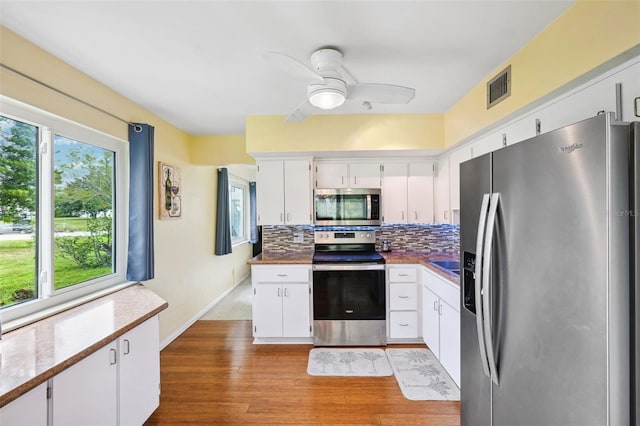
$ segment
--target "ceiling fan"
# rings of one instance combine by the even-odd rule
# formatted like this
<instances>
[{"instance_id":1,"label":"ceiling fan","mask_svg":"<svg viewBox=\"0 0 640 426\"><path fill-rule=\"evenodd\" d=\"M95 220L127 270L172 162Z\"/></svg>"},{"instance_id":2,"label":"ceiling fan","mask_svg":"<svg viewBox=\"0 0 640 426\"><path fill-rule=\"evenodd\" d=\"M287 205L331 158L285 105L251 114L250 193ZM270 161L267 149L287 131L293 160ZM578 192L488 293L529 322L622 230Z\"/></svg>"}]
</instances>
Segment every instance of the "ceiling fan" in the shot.
<instances>
[{"instance_id":1,"label":"ceiling fan","mask_svg":"<svg viewBox=\"0 0 640 426\"><path fill-rule=\"evenodd\" d=\"M307 87L307 99L287 117L286 122L298 122L315 112L317 108L327 110L335 108L343 104L347 100L355 100L362 101L365 106L370 109L372 103L397 104L405 104L411 101L415 94L415 89L407 87L387 84L381 84L359 83L342 65L342 53L334 48L323 48L314 52L310 58L311 67L296 59L280 52L268 52L263 55L264 59L269 63L296 77L304 78L310 81Z\"/></svg>"}]
</instances>

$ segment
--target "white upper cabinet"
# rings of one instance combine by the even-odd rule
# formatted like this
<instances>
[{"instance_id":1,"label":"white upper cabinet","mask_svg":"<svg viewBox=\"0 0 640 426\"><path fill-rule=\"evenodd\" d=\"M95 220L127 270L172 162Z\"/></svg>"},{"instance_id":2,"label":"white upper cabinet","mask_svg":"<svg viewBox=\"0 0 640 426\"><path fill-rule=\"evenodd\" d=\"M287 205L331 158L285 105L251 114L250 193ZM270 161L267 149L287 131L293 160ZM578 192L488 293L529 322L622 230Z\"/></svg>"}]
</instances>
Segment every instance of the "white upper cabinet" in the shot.
<instances>
[{"instance_id":1,"label":"white upper cabinet","mask_svg":"<svg viewBox=\"0 0 640 426\"><path fill-rule=\"evenodd\" d=\"M451 223L450 203L449 176L449 156L438 159L436 166L436 223Z\"/></svg>"},{"instance_id":2,"label":"white upper cabinet","mask_svg":"<svg viewBox=\"0 0 640 426\"><path fill-rule=\"evenodd\" d=\"M407 163L383 163L383 170L382 208L383 214L382 219L384 223L407 223L407 189L408 167Z\"/></svg>"},{"instance_id":3,"label":"white upper cabinet","mask_svg":"<svg viewBox=\"0 0 640 426\"><path fill-rule=\"evenodd\" d=\"M350 188L381 188L381 176L380 163L375 162L373 163L350 163L349 166Z\"/></svg>"},{"instance_id":4,"label":"white upper cabinet","mask_svg":"<svg viewBox=\"0 0 640 426\"><path fill-rule=\"evenodd\" d=\"M348 163L316 163L315 168L315 188L347 188L349 183Z\"/></svg>"},{"instance_id":5,"label":"white upper cabinet","mask_svg":"<svg viewBox=\"0 0 640 426\"><path fill-rule=\"evenodd\" d=\"M256 196L258 219L258 225L289 225L311 224L311 206L312 202L311 181L311 160L265 160L257 162L256 187Z\"/></svg>"},{"instance_id":6,"label":"white upper cabinet","mask_svg":"<svg viewBox=\"0 0 640 426\"><path fill-rule=\"evenodd\" d=\"M315 188L381 188L381 174L379 162L317 162L315 166Z\"/></svg>"},{"instance_id":7,"label":"white upper cabinet","mask_svg":"<svg viewBox=\"0 0 640 426\"><path fill-rule=\"evenodd\" d=\"M408 165L409 171L408 176L407 187L408 223L434 223L434 163L430 161L426 162L413 162Z\"/></svg>"},{"instance_id":8,"label":"white upper cabinet","mask_svg":"<svg viewBox=\"0 0 640 426\"><path fill-rule=\"evenodd\" d=\"M434 219L434 165L432 161L409 162L396 162L383 162L383 188L382 195L383 223L432 223Z\"/></svg>"},{"instance_id":9,"label":"white upper cabinet","mask_svg":"<svg viewBox=\"0 0 640 426\"><path fill-rule=\"evenodd\" d=\"M451 153L450 158L450 207L452 211L459 211L460 207L460 179L459 172L461 163L470 159L471 159L471 147L464 147Z\"/></svg>"}]
</instances>

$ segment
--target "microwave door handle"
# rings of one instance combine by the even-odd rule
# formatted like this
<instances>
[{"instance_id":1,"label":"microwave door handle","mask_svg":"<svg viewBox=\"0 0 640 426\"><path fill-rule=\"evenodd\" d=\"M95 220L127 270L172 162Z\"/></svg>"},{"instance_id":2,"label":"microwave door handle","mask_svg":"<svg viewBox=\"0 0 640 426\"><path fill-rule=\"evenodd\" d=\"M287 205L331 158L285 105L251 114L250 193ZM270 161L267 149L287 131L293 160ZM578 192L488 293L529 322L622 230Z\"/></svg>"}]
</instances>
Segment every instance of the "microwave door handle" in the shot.
<instances>
[{"instance_id":1,"label":"microwave door handle","mask_svg":"<svg viewBox=\"0 0 640 426\"><path fill-rule=\"evenodd\" d=\"M372 195L368 194L370 195L366 195L366 218L369 220L373 219L372 218Z\"/></svg>"},{"instance_id":2,"label":"microwave door handle","mask_svg":"<svg viewBox=\"0 0 640 426\"><path fill-rule=\"evenodd\" d=\"M490 275L491 269L491 259L493 246L495 226L499 201L499 193L493 193L491 196L487 225L486 237L484 243L482 280L483 284L483 309L484 331L486 342L487 356L491 373L491 379L495 385L499 385L497 368L493 346L491 315L490 307L491 301L492 284Z\"/></svg>"},{"instance_id":3,"label":"microwave door handle","mask_svg":"<svg viewBox=\"0 0 640 426\"><path fill-rule=\"evenodd\" d=\"M481 291L483 283L482 278L482 250L484 243L487 216L490 198L490 194L484 194L482 200L479 221L477 230L476 251L475 277L476 281L475 290L476 325L481 362L484 373L487 377L491 377L487 357L487 353L483 327L484 322L483 315L482 296Z\"/></svg>"}]
</instances>

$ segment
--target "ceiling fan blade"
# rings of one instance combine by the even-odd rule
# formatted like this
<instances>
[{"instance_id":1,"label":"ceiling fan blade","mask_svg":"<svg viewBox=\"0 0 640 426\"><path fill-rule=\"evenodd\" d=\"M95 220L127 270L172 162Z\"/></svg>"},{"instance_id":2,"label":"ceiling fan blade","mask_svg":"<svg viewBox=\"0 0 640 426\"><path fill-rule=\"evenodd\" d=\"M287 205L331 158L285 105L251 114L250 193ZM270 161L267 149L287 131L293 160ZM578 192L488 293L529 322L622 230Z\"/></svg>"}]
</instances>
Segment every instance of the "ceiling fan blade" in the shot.
<instances>
[{"instance_id":1,"label":"ceiling fan blade","mask_svg":"<svg viewBox=\"0 0 640 426\"><path fill-rule=\"evenodd\" d=\"M415 94L415 89L407 87L394 85L382 84L368 84L353 84L347 85L347 98L357 100L388 104L400 104L409 103L413 98Z\"/></svg>"},{"instance_id":2,"label":"ceiling fan blade","mask_svg":"<svg viewBox=\"0 0 640 426\"><path fill-rule=\"evenodd\" d=\"M315 107L307 100L301 104L293 111L289 114L286 120L287 123L300 122L304 120L307 116L312 114L316 111L316 107Z\"/></svg>"},{"instance_id":3,"label":"ceiling fan blade","mask_svg":"<svg viewBox=\"0 0 640 426\"><path fill-rule=\"evenodd\" d=\"M311 68L298 60L280 52L265 52L262 56L268 63L276 67L293 76L310 80L324 81L324 79Z\"/></svg>"}]
</instances>

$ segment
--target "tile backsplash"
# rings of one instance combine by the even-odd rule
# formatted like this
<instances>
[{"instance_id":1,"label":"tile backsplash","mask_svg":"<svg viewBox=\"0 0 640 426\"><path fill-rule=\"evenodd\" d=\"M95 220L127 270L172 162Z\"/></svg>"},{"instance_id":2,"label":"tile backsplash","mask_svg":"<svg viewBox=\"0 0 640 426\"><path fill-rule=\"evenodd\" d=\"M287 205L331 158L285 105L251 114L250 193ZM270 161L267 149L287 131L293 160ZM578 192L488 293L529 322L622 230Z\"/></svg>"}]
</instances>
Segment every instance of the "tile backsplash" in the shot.
<instances>
[{"instance_id":1,"label":"tile backsplash","mask_svg":"<svg viewBox=\"0 0 640 426\"><path fill-rule=\"evenodd\" d=\"M410 225L395 224L393 225L385 225L373 228L376 232L376 249L381 250L383 240L390 240L393 251L408 252L439 253L458 253L460 245L458 225L438 224ZM315 229L313 226L263 226L262 234L263 250L275 252L292 251L302 252L313 251L313 233ZM301 240L301 242L294 242L294 239Z\"/></svg>"}]
</instances>

